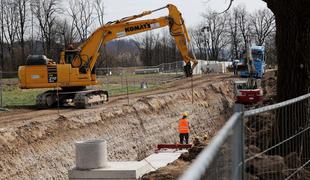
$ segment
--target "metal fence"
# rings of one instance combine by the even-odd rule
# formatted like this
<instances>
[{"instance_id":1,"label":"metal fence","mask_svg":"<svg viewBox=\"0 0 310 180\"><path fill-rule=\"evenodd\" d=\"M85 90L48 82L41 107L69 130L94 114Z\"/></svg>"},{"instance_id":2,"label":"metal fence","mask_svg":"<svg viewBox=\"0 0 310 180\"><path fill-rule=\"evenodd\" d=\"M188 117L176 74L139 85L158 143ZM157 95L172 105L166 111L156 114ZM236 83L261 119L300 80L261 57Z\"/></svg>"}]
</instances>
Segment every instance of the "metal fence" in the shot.
<instances>
[{"instance_id":1,"label":"metal fence","mask_svg":"<svg viewBox=\"0 0 310 180\"><path fill-rule=\"evenodd\" d=\"M146 88L158 87L166 83L171 82L177 79L184 77L183 69L183 65L178 62L168 63L162 64L158 66L152 66L130 67L103 68L97 68L96 70L97 78L104 88L109 91L112 96L115 95L125 93L127 90L129 94L130 93Z\"/></svg>"},{"instance_id":2,"label":"metal fence","mask_svg":"<svg viewBox=\"0 0 310 180\"><path fill-rule=\"evenodd\" d=\"M310 179L310 144L309 140L310 134L310 93L287 101L276 104L242 112L237 112L231 117L203 151L180 179L182 180L191 179L217 179L221 180L232 179L261 179L265 180L300 179Z\"/></svg>"},{"instance_id":3,"label":"metal fence","mask_svg":"<svg viewBox=\"0 0 310 180\"><path fill-rule=\"evenodd\" d=\"M125 94L129 94L138 92L153 88L159 87L165 84L184 77L182 60L181 62L177 62L161 64L157 66L124 67L106 68L97 68L96 71L98 83L100 87L95 87L102 89L107 90L111 96ZM6 71L0 73L0 107L19 106L30 106L35 104L36 95L46 90L42 89L33 90L35 89L21 90L18 87L18 71ZM17 96L22 97L20 98L11 97L15 95L12 91L16 92ZM27 102L22 100L27 96ZM141 73L136 73L139 69ZM157 71L149 71L155 69Z\"/></svg>"}]
</instances>

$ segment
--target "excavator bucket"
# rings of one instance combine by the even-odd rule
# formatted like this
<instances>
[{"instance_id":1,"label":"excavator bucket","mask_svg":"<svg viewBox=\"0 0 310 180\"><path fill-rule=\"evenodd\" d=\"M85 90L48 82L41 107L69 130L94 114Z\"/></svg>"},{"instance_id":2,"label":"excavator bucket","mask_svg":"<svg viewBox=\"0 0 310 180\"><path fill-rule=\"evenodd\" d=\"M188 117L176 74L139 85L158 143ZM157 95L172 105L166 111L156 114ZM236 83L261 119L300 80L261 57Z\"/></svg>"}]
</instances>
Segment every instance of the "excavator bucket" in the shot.
<instances>
[{"instance_id":1,"label":"excavator bucket","mask_svg":"<svg viewBox=\"0 0 310 180\"><path fill-rule=\"evenodd\" d=\"M193 73L190 61L189 63L187 63L184 67L184 72L186 76L187 77L191 77Z\"/></svg>"}]
</instances>

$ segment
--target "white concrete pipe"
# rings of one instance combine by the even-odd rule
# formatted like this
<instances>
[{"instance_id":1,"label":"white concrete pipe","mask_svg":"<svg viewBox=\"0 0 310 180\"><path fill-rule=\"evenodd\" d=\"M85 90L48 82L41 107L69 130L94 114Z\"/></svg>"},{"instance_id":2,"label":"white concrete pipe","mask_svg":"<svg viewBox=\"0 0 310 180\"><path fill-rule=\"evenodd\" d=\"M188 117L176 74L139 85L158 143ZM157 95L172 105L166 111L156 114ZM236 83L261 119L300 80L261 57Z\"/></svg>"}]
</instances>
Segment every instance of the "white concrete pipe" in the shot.
<instances>
[{"instance_id":1,"label":"white concrete pipe","mask_svg":"<svg viewBox=\"0 0 310 180\"><path fill-rule=\"evenodd\" d=\"M86 141L79 141L75 143L76 153L76 168L85 170L86 169L96 169L100 168L107 167L108 160L107 159L107 144L105 140L90 140Z\"/></svg>"}]
</instances>

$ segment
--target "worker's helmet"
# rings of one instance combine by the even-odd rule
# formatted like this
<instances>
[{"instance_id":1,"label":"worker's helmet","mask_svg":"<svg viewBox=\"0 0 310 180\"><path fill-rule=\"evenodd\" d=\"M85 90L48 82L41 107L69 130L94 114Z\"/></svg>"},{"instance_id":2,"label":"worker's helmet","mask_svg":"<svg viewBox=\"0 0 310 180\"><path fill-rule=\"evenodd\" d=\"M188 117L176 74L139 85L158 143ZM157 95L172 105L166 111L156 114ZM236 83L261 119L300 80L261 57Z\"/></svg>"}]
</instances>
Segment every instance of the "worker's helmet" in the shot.
<instances>
[{"instance_id":1,"label":"worker's helmet","mask_svg":"<svg viewBox=\"0 0 310 180\"><path fill-rule=\"evenodd\" d=\"M187 117L188 116L188 112L184 112L183 111L182 116Z\"/></svg>"}]
</instances>

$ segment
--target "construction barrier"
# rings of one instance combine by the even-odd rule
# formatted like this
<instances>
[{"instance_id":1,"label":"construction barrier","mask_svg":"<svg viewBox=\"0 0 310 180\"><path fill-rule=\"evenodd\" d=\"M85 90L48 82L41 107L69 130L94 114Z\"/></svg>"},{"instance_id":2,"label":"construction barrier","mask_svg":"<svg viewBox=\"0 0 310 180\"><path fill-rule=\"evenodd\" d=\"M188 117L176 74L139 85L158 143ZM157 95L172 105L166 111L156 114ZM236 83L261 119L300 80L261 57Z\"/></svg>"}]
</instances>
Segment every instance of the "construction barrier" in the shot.
<instances>
[{"instance_id":1,"label":"construction barrier","mask_svg":"<svg viewBox=\"0 0 310 180\"><path fill-rule=\"evenodd\" d=\"M203 150L185 173L180 178L180 180L195 179L231 179L235 180L244 179L262 179L266 180L299 179L309 179L310 169L310 145L309 141L310 133L310 93L305 95L286 101L256 109L243 111L242 105L238 107L236 111L220 130L207 147Z\"/></svg>"}]
</instances>

